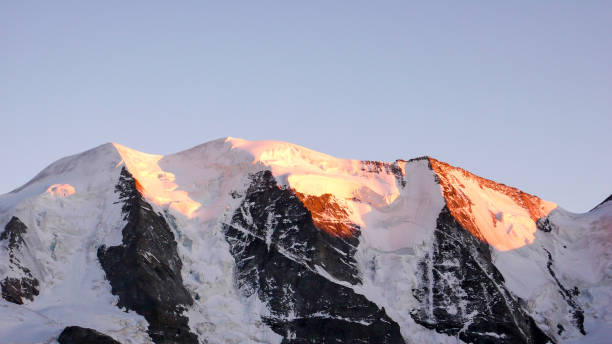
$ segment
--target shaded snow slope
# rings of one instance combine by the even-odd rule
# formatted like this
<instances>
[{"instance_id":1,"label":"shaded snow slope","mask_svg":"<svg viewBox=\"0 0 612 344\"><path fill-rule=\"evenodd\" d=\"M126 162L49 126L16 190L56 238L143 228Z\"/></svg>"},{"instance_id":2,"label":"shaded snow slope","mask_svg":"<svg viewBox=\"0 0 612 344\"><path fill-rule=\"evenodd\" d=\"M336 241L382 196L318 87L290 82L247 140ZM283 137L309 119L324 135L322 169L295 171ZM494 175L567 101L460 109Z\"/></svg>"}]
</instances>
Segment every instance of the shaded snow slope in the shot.
<instances>
[{"instance_id":1,"label":"shaded snow slope","mask_svg":"<svg viewBox=\"0 0 612 344\"><path fill-rule=\"evenodd\" d=\"M585 214L574 214L559 208L552 211L547 218L548 231L538 230L533 244L510 251L501 252L497 251L493 259L496 265L504 275L507 287L520 297L527 301L540 325L555 333L560 342L593 343L605 343L612 335L612 262L612 204L605 204Z\"/></svg>"},{"instance_id":2,"label":"shaded snow slope","mask_svg":"<svg viewBox=\"0 0 612 344\"><path fill-rule=\"evenodd\" d=\"M28 227L24 235L25 244L17 257L40 282L40 294L17 309L15 305L2 303L1 313L3 318L0 332L4 341L8 343L46 341L58 335L66 326L77 325L93 328L111 335L125 343L147 343L146 321L140 316L132 312L126 313L114 305L115 301L96 257L97 247L102 244L115 245L121 242L121 210L113 190L120 172L117 166L122 160L112 144L106 144L85 152L62 159L52 164L21 188L0 197L0 219L3 227L13 215ZM11 268L8 264L3 241L0 245L0 278L11 274Z\"/></svg>"},{"instance_id":3,"label":"shaded snow slope","mask_svg":"<svg viewBox=\"0 0 612 344\"><path fill-rule=\"evenodd\" d=\"M100 245L115 246L121 243L121 230L125 225L114 189L123 166L135 178L138 191L168 223L177 241L184 285L194 298L194 304L186 312L192 332L212 342L237 343L252 342L275 343L283 339L261 320L270 313L269 305L254 296L246 297L236 286L235 261L223 231L243 201L252 174L269 169L280 187L292 190L310 212L317 228L337 237L349 237L359 231L359 241L354 258L359 270L358 282L351 283L334 278L334 271L321 266L317 273L332 284L350 288L385 310L388 316L400 326L400 330L407 342L457 342L456 338L430 330L414 322L410 312L418 306L413 290L419 286L419 264L431 251L437 219L445 205L462 226L478 239L491 245L492 260L503 276L508 290L525 301L527 310L546 334L563 343L611 336L612 320L607 310L612 306L610 251L612 226L610 201L585 214L570 214L548 202L510 187L487 180L428 157L389 163L340 159L285 142L223 138L171 155L145 154L118 144L107 144L53 163L22 187L0 197L0 231L14 215L28 227L22 259L40 282L40 295L20 306L2 302L0 334L17 341L23 328L35 325L37 329L25 342L45 341L58 335L65 326L76 325L95 329L125 343L149 342L146 320L138 314L121 311L95 255ZM0 242L0 280L15 273L8 264L6 242ZM582 310L587 337L582 335L576 323L577 308ZM567 295L575 286L580 295ZM544 229L540 219L549 219Z\"/></svg>"}]
</instances>

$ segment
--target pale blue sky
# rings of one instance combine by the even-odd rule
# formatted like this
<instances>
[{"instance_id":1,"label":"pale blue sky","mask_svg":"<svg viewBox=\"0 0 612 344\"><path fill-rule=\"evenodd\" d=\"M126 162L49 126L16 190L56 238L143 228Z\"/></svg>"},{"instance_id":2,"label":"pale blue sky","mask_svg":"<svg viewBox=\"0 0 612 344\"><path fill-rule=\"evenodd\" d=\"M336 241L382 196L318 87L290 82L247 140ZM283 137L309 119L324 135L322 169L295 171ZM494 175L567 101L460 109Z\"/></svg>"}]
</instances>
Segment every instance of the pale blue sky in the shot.
<instances>
[{"instance_id":1,"label":"pale blue sky","mask_svg":"<svg viewBox=\"0 0 612 344\"><path fill-rule=\"evenodd\" d=\"M338 1L159 2L155 1L48 2L3 1L0 5L0 151L4 163L0 173L0 194L22 185L52 161L111 140L148 153L169 154L222 136L289 141L339 157L378 160L407 159L426 154L555 202L572 211L586 211L612 193L612 1L501 2L438 2L421 6L410 2Z\"/></svg>"}]
</instances>

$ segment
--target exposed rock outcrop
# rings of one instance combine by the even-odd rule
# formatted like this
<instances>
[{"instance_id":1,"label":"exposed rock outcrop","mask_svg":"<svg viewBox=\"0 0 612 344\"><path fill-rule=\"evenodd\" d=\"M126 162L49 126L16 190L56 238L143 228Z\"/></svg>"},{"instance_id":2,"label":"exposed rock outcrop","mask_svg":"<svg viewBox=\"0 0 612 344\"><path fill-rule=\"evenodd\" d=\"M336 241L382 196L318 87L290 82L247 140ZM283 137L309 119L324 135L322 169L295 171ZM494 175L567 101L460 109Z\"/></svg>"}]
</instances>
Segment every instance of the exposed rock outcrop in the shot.
<instances>
[{"instance_id":1,"label":"exposed rock outcrop","mask_svg":"<svg viewBox=\"0 0 612 344\"><path fill-rule=\"evenodd\" d=\"M502 275L492 263L489 245L480 241L472 235L455 220L448 208L444 207L438 218L431 253L426 255L420 264L420 285L414 292L414 296L420 301L421 307L410 314L417 323L439 332L459 337L463 341L473 343L546 343L552 340L536 326L534 321L523 308L520 301L506 289Z\"/></svg>"},{"instance_id":2,"label":"exposed rock outcrop","mask_svg":"<svg viewBox=\"0 0 612 344\"><path fill-rule=\"evenodd\" d=\"M20 248L24 243L23 235L27 232L27 226L16 217L14 215L7 224L4 231L0 235L0 240L8 240L8 246L9 250L15 250Z\"/></svg>"},{"instance_id":3,"label":"exposed rock outcrop","mask_svg":"<svg viewBox=\"0 0 612 344\"><path fill-rule=\"evenodd\" d=\"M544 217L540 219L539 219L536 223L538 230L549 233L555 229L559 229L558 228L553 222L552 223L548 217Z\"/></svg>"},{"instance_id":4,"label":"exposed rock outcrop","mask_svg":"<svg viewBox=\"0 0 612 344\"><path fill-rule=\"evenodd\" d=\"M39 293L39 283L38 279L34 277L30 269L23 265L19 257L22 254L25 243L23 236L27 230L27 226L16 217L13 216L6 226L0 237L0 241L7 241L7 246L9 261L9 268L17 276L7 277L1 281L0 284L2 298L10 302L18 304L23 304L25 299L32 301Z\"/></svg>"},{"instance_id":5,"label":"exposed rock outcrop","mask_svg":"<svg viewBox=\"0 0 612 344\"><path fill-rule=\"evenodd\" d=\"M403 343L398 324L388 317L383 309L347 287L331 280L335 279L353 284L360 283L354 255L358 237L336 237L316 228L310 213L291 189L280 188L269 170L252 175L252 182L241 205L224 229L226 238L236 262L236 283L246 296L255 295L267 305L270 314L263 319L274 331L284 337L283 343Z\"/></svg>"},{"instance_id":6,"label":"exposed rock outcrop","mask_svg":"<svg viewBox=\"0 0 612 344\"><path fill-rule=\"evenodd\" d=\"M58 339L58 344L122 344L109 336L89 328L85 328L77 326L71 326L65 328L61 333Z\"/></svg>"},{"instance_id":7,"label":"exposed rock outcrop","mask_svg":"<svg viewBox=\"0 0 612 344\"><path fill-rule=\"evenodd\" d=\"M185 308L193 303L193 299L183 284L181 273L182 263L177 253L177 244L170 228L162 215L155 213L151 205L144 201L138 190L137 182L125 168L121 173L120 181L116 188L122 202L124 218L127 222L122 231L123 238L122 245L109 247L102 246L98 250L98 258L112 287L112 293L119 296L118 307L131 309L144 316L149 323L149 334L155 343L198 343L197 337L189 330L188 319L181 314Z\"/></svg>"},{"instance_id":8,"label":"exposed rock outcrop","mask_svg":"<svg viewBox=\"0 0 612 344\"><path fill-rule=\"evenodd\" d=\"M373 173L384 173L394 175L398 184L403 187L406 185L405 174L400 164L404 164L406 161L399 159L392 163L376 161L361 161L361 170L366 172Z\"/></svg>"},{"instance_id":9,"label":"exposed rock outcrop","mask_svg":"<svg viewBox=\"0 0 612 344\"><path fill-rule=\"evenodd\" d=\"M557 285L559 292L568 305L569 306L573 325L579 330L582 335L587 335L584 326L584 311L580 305L576 300L576 297L581 293L577 287L572 288L571 290L566 288L561 282L557 276L553 268L553 258L551 254L548 250L544 249L548 256L547 268L551 276L554 280Z\"/></svg>"}]
</instances>

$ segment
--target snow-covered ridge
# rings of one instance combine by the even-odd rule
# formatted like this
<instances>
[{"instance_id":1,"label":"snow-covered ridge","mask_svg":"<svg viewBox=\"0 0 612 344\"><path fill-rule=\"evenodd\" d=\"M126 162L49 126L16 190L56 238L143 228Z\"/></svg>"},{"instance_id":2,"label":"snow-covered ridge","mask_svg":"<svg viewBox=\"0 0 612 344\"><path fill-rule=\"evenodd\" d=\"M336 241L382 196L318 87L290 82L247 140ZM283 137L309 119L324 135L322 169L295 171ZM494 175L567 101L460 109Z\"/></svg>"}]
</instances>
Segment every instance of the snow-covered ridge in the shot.
<instances>
[{"instance_id":1,"label":"snow-covered ridge","mask_svg":"<svg viewBox=\"0 0 612 344\"><path fill-rule=\"evenodd\" d=\"M115 245L121 242L122 216L114 189L118 181L121 158L113 144L104 144L88 151L61 159L51 164L22 187L0 197L0 221L2 229L13 215L28 227L24 235L24 244L18 251L12 252L40 283L40 293L33 301L27 300L23 306L14 305L0 300L0 333L4 343L27 343L50 342L65 326L78 325L95 328L118 339L123 343L147 343L146 322L143 317L133 312L126 313L114 305L116 301L97 261L96 250L99 245ZM1 249L0 254L0 280L7 276L14 276L15 270L7 256L11 252Z\"/></svg>"},{"instance_id":2,"label":"snow-covered ridge","mask_svg":"<svg viewBox=\"0 0 612 344\"><path fill-rule=\"evenodd\" d=\"M535 238L538 220L547 216L557 205L516 189L475 175L463 169L455 167L431 158L430 160L432 167L439 179L446 202L454 218L475 236L502 251L509 250L532 244Z\"/></svg>"},{"instance_id":3,"label":"snow-covered ridge","mask_svg":"<svg viewBox=\"0 0 612 344\"><path fill-rule=\"evenodd\" d=\"M366 222L373 212L396 208L404 184L414 178L406 172L407 165L415 166L419 163L400 160L388 165L400 172L394 174L376 169L360 160L340 159L293 144L277 141L250 141L228 137L209 142L181 152L165 156L140 152L116 143L109 143L53 163L21 188L0 197L0 209L9 208L23 199L45 193L70 195L105 186L118 176L118 170L124 165L138 182L141 191L148 200L162 207L171 209L187 217L209 217L211 205L221 206L229 189L219 194L222 186L214 180L222 181L264 169L271 170L280 184L292 188L300 194L317 197L328 194L334 197L346 211L351 222L365 229L369 227ZM537 220L547 215L556 205L507 186L490 181L433 159L428 159L441 185L441 192L454 216L476 236L502 250L515 248L532 242ZM418 175L425 166L407 169Z\"/></svg>"},{"instance_id":4,"label":"snow-covered ridge","mask_svg":"<svg viewBox=\"0 0 612 344\"><path fill-rule=\"evenodd\" d=\"M604 203L585 215L567 214L552 203L430 158L384 163L337 158L289 143L276 141L249 141L233 138L222 138L170 155L146 154L112 142L53 163L22 187L0 197L0 225L4 226L12 216L17 216L29 229L26 239L38 267L32 272L41 282L41 294L23 307L37 314L36 323L52 317L54 322L38 331L50 336L62 326L82 324L112 335L124 342L147 342L146 321L134 312L125 313L113 306L115 301L94 252L101 245L119 245L124 224L114 188L124 167L135 178L138 190L172 226L183 265L183 278L186 288L199 298L194 307L188 310L191 329L214 342L274 342L281 340L259 318L267 309L257 298L243 299L234 287L234 261L221 230L238 207L250 174L269 169L282 188L292 189L310 212L317 228L337 236L348 236L359 231L359 244L355 258L359 267L361 282L354 285L336 280L320 265L320 274L328 280L348 287L384 308L389 316L400 325L403 337L422 342L456 342L454 337L432 333L414 322L410 313L417 303L413 295L420 259L428 254L442 209L447 206L455 219L474 236L495 248L492 254L511 291L528 302L542 323L550 322L550 332L563 321L554 317L555 308L566 301L558 294L556 281L549 275L547 249L554 256L556 276L569 289L577 285L585 290L581 297L591 303L591 294L611 305L609 250L612 202ZM0 304L0 316L8 325L0 328L0 334L19 336L19 330L32 323L20 322L1 312L16 307ZM587 317L600 319L601 333L607 334L609 313L605 310L586 311ZM547 216L557 227L551 234L538 231L536 221ZM560 249L573 243L580 255ZM593 268L581 269L575 267L578 261ZM574 339L576 334L567 329L564 335ZM83 310L81 318L76 319L74 309ZM0 278L8 267L0 264ZM572 327L571 318L563 323L566 328ZM598 234L591 238L582 234L592 232ZM555 300L551 308L547 300Z\"/></svg>"},{"instance_id":5,"label":"snow-covered ridge","mask_svg":"<svg viewBox=\"0 0 612 344\"><path fill-rule=\"evenodd\" d=\"M396 176L389 173L370 173L364 166L364 162L357 160L339 159L292 144L275 141L249 141L232 138L226 138L209 142L185 151L165 156L143 153L118 144L112 144L121 159L116 166L125 166L138 182L142 192L148 200L160 206L169 208L189 218L196 217L206 218L210 214L209 207L214 202L213 195L224 198L232 190L226 189L224 194L217 193L224 186L214 183L215 179L225 181L233 176L243 175L265 169L271 170L281 184L291 188L305 195L318 196L329 194L340 200L347 209L351 221L360 226L365 226L364 217L373 208L380 209L388 207L397 199L400 193Z\"/></svg>"}]
</instances>

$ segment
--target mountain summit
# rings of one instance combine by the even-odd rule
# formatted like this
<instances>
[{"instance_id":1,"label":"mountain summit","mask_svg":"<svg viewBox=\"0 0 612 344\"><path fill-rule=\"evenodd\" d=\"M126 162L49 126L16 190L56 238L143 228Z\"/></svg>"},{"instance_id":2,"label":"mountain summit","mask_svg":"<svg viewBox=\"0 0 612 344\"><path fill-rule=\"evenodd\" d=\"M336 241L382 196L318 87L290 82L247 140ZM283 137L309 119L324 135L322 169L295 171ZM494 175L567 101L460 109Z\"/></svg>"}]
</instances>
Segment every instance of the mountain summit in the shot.
<instances>
[{"instance_id":1,"label":"mountain summit","mask_svg":"<svg viewBox=\"0 0 612 344\"><path fill-rule=\"evenodd\" d=\"M612 336L612 202L604 202L585 214L571 214L551 202L428 157L387 162L340 159L289 143L274 141L249 141L227 137L167 156L143 153L112 142L54 162L20 188L0 197L0 338L9 343L327 343L602 343Z\"/></svg>"}]
</instances>

